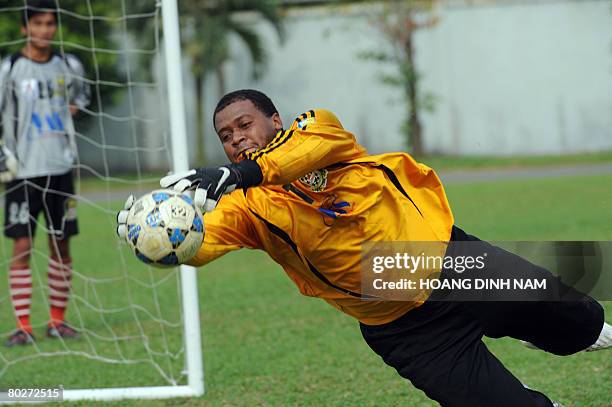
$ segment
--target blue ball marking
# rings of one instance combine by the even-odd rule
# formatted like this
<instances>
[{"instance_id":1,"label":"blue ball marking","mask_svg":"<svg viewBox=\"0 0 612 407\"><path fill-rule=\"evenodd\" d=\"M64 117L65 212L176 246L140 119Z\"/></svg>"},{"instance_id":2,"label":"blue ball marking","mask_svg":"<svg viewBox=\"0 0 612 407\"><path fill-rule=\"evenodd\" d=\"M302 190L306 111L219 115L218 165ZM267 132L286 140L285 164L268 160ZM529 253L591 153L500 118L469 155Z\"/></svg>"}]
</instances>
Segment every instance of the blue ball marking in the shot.
<instances>
[{"instance_id":1,"label":"blue ball marking","mask_svg":"<svg viewBox=\"0 0 612 407\"><path fill-rule=\"evenodd\" d=\"M159 260L157 263L164 265L178 265L179 263L178 257L177 257L175 253L171 253Z\"/></svg>"},{"instance_id":2,"label":"blue ball marking","mask_svg":"<svg viewBox=\"0 0 612 407\"><path fill-rule=\"evenodd\" d=\"M148 214L145 221L148 226L153 227L163 226L163 222L161 218L161 215L158 208L155 208Z\"/></svg>"},{"instance_id":3,"label":"blue ball marking","mask_svg":"<svg viewBox=\"0 0 612 407\"><path fill-rule=\"evenodd\" d=\"M128 239L132 241L133 241L137 240L141 229L140 225L132 224L128 226Z\"/></svg>"},{"instance_id":4,"label":"blue ball marking","mask_svg":"<svg viewBox=\"0 0 612 407\"><path fill-rule=\"evenodd\" d=\"M187 195L181 195L181 197L185 202L191 206L193 206L194 202L192 198Z\"/></svg>"},{"instance_id":5,"label":"blue ball marking","mask_svg":"<svg viewBox=\"0 0 612 407\"><path fill-rule=\"evenodd\" d=\"M136 251L136 255L138 259L147 264L150 264L154 262L151 260L143 254L138 251Z\"/></svg>"},{"instance_id":6,"label":"blue ball marking","mask_svg":"<svg viewBox=\"0 0 612 407\"><path fill-rule=\"evenodd\" d=\"M163 192L157 192L152 194L152 197L155 202L159 204L160 203L169 199L170 197L171 196L167 193Z\"/></svg>"},{"instance_id":7,"label":"blue ball marking","mask_svg":"<svg viewBox=\"0 0 612 407\"><path fill-rule=\"evenodd\" d=\"M130 240L134 246L135 245L136 245L141 229L140 225L136 225L132 224L133 225L128 225L128 240Z\"/></svg>"},{"instance_id":8,"label":"blue ball marking","mask_svg":"<svg viewBox=\"0 0 612 407\"><path fill-rule=\"evenodd\" d=\"M191 229L197 232L200 232L200 234L203 230L203 223L201 218L197 216L195 216L193 221Z\"/></svg>"},{"instance_id":9,"label":"blue ball marking","mask_svg":"<svg viewBox=\"0 0 612 407\"><path fill-rule=\"evenodd\" d=\"M182 243L185 239L185 233L179 228L176 228L172 229L168 229L169 240L175 248Z\"/></svg>"}]
</instances>

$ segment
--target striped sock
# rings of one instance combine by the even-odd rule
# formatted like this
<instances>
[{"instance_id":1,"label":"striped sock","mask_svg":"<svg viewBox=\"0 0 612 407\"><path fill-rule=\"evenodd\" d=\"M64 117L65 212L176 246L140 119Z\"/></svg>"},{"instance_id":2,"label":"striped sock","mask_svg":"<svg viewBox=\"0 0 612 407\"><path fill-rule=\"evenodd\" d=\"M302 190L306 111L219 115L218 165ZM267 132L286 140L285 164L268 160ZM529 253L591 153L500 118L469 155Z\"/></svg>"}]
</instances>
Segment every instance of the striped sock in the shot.
<instances>
[{"instance_id":1,"label":"striped sock","mask_svg":"<svg viewBox=\"0 0 612 407\"><path fill-rule=\"evenodd\" d=\"M18 329L22 329L29 333L32 333L32 328L30 322L30 311L32 291L32 280L31 271L28 266L11 266L9 270L9 279L11 299L17 321L17 325Z\"/></svg>"},{"instance_id":2,"label":"striped sock","mask_svg":"<svg viewBox=\"0 0 612 407\"><path fill-rule=\"evenodd\" d=\"M50 325L55 325L63 322L66 309L70 293L72 273L71 258L65 258L58 260L50 257L48 268L48 281L49 291L50 313Z\"/></svg>"}]
</instances>

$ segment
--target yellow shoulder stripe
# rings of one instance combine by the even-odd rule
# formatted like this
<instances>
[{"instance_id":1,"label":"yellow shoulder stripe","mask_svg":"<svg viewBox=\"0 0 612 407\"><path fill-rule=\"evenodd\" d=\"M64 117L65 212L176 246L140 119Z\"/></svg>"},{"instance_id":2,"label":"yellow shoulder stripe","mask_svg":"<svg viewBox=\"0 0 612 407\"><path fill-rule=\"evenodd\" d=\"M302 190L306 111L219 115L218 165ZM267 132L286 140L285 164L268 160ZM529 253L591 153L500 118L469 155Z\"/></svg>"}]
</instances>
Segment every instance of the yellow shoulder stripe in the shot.
<instances>
[{"instance_id":1,"label":"yellow shoulder stripe","mask_svg":"<svg viewBox=\"0 0 612 407\"><path fill-rule=\"evenodd\" d=\"M294 130L288 130L290 131L284 130L286 131L280 131L274 139L264 148L260 150L253 152L247 153L246 156L247 158L255 161L265 154L267 154L279 147L283 144L290 139L293 134Z\"/></svg>"}]
</instances>

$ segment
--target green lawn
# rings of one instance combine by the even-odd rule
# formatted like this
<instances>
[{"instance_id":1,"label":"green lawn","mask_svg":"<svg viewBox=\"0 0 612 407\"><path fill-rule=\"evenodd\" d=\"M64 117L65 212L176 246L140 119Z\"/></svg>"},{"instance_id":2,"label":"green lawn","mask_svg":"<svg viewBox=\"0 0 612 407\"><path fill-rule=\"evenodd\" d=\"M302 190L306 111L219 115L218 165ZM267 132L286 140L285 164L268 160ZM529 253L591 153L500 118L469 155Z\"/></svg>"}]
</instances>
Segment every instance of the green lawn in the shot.
<instances>
[{"instance_id":1,"label":"green lawn","mask_svg":"<svg viewBox=\"0 0 612 407\"><path fill-rule=\"evenodd\" d=\"M97 192L109 190L128 190L136 188L143 190L150 190L159 188L159 179L163 177L166 174L163 172L147 172L139 175L134 173L120 175L113 177L105 177L103 178L91 176L84 176L78 180L79 190L82 193L86 193L94 191Z\"/></svg>"},{"instance_id":2,"label":"green lawn","mask_svg":"<svg viewBox=\"0 0 612 407\"><path fill-rule=\"evenodd\" d=\"M535 167L558 166L591 164L612 163L612 151L602 151L604 152L555 155L542 155L524 156L516 155L508 157L480 156L446 156L442 155L424 156L418 158L417 161L422 162L437 170L472 169L499 168L516 168Z\"/></svg>"},{"instance_id":3,"label":"green lawn","mask_svg":"<svg viewBox=\"0 0 612 407\"><path fill-rule=\"evenodd\" d=\"M436 155L419 157L417 160L439 171L466 170L479 170L491 168L499 169L532 167L533 168L555 166L582 165L612 163L612 151L603 151L605 152L555 155L518 156L504 157L480 156L452 156ZM80 192L104 191L108 188L127 190L137 185L143 190L158 188L158 180L165 175L164 171L148 172L137 174L131 173L102 178L91 176L85 176L80 179Z\"/></svg>"},{"instance_id":4,"label":"green lawn","mask_svg":"<svg viewBox=\"0 0 612 407\"><path fill-rule=\"evenodd\" d=\"M199 286L206 384L207 392L202 398L186 400L115 402L110 405L150 406L183 405L222 406L426 406L436 405L380 361L361 339L356 322L316 299L302 297L280 268L262 253L245 250L228 255L200 270ZM40 338L37 348L12 349L0 348L0 369L9 364L0 381L0 387L27 387L63 384L66 388L165 384L155 366L180 381L182 364L180 328L153 321L151 316L176 323L178 318L176 277L168 270L148 270L132 258L125 247L120 247L114 236L114 212L120 203L102 203L100 207L79 206L82 233L74 242L74 262L79 273L101 281L97 284L87 284L83 278L75 277L75 290L83 300L73 302L69 317L71 321L94 332L77 342L63 344L42 338L41 327L37 331ZM486 240L612 240L612 176L587 176L572 178L451 185L447 189L458 226ZM610 387L612 365L609 351L558 357L524 348L515 339L486 340L492 351L522 380L530 386L543 391L567 406L612 406ZM144 359L143 363L131 365L108 364L78 356L37 358L14 363L17 359L39 352L50 354L68 349L114 359ZM35 266L35 285L42 287L45 281L44 240L38 239ZM0 295L0 332L8 332L13 325L9 303L5 294ZM45 323L44 297L39 293L35 297L34 322ZM114 313L98 313L95 308L109 310L127 306L130 299L141 306ZM119 346L105 339L119 335L135 337ZM2 259L8 259L8 241L1 240ZM7 292L6 279L0 279L0 293ZM99 403L82 402L67 405L103 405ZM158 285L155 298L150 285ZM612 304L606 303L608 315L612 312Z\"/></svg>"}]
</instances>

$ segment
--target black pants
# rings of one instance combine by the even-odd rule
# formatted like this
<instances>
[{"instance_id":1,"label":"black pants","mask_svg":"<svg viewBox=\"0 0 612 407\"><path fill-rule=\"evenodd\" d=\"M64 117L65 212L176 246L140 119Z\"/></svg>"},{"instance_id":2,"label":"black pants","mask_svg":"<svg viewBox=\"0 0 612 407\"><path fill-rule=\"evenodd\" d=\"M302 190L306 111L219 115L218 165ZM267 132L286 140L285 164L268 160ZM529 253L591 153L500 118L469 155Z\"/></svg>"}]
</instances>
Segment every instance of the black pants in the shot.
<instances>
[{"instance_id":1,"label":"black pants","mask_svg":"<svg viewBox=\"0 0 612 407\"><path fill-rule=\"evenodd\" d=\"M401 376L409 380L430 398L439 402L442 406L499 407L552 406L551 401L541 393L525 388L486 347L482 340L482 336L499 337L507 336L528 341L549 352L561 355L568 355L584 349L596 341L604 322L603 308L590 297L574 292L568 287L559 287L565 292L569 292L572 300L556 301L497 302L485 301L428 301L420 307L387 324L374 326L360 324L362 335L370 347L390 366L394 367ZM519 271L525 274L541 272L530 263L515 255L513 272ZM496 256L509 256L507 252L481 241L493 264ZM481 242L476 238L466 234L458 228L454 228L452 240ZM558 284L563 284L553 279Z\"/></svg>"},{"instance_id":2,"label":"black pants","mask_svg":"<svg viewBox=\"0 0 612 407\"><path fill-rule=\"evenodd\" d=\"M5 228L4 232L7 237L14 238L28 237L33 238L36 232L37 220L42 211L50 234L55 235L57 239L61 240L78 234L78 225L76 215L76 201L74 197L74 185L72 171L59 175L53 175L14 180L6 184L6 195L4 224Z\"/></svg>"}]
</instances>

